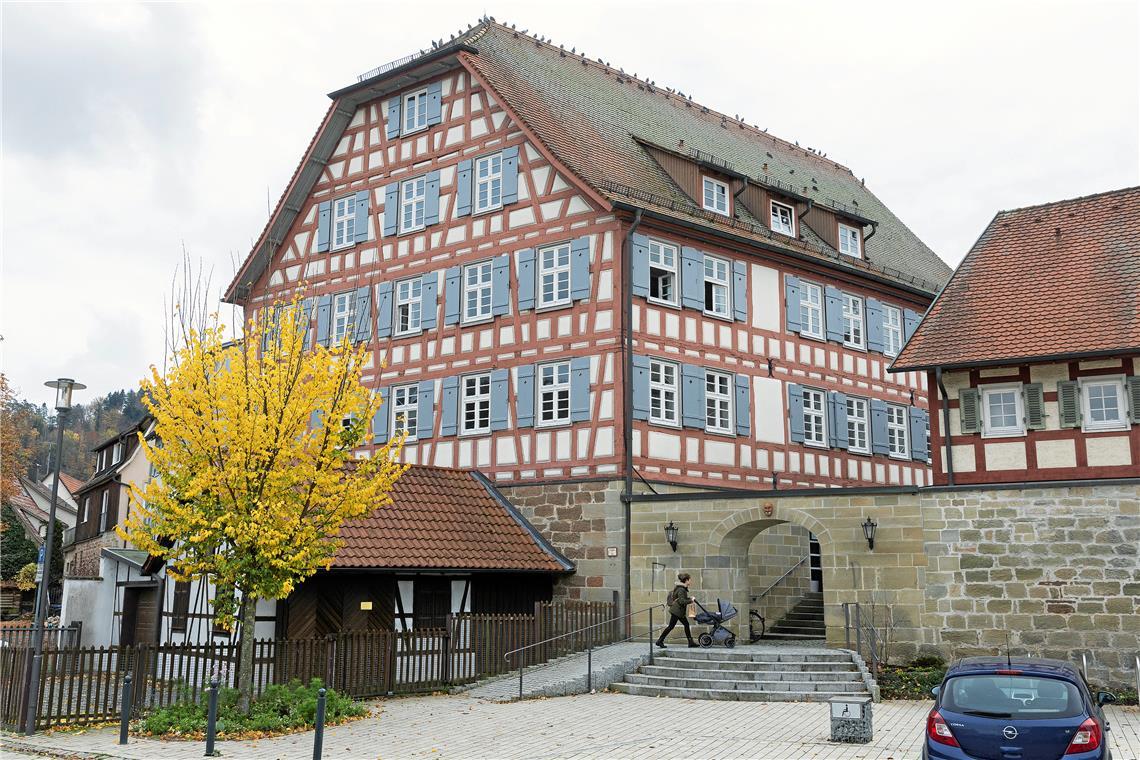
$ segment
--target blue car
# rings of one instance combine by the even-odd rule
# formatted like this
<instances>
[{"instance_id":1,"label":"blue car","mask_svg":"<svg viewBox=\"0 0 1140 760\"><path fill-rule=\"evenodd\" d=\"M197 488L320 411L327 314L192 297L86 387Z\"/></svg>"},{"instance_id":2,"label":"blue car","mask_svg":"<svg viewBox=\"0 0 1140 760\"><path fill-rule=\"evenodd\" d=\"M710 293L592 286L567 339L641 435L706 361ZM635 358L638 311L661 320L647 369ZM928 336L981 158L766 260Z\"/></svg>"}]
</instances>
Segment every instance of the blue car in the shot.
<instances>
[{"instance_id":1,"label":"blue car","mask_svg":"<svg viewBox=\"0 0 1140 760\"><path fill-rule=\"evenodd\" d=\"M1101 691L1094 700L1079 670L1064 661L1034 658L976 657L958 661L948 669L942 685L932 690L937 701L928 716L922 759L928 760L1108 760L1112 757L1107 742L1108 725L1101 707L1115 701L1115 696Z\"/></svg>"}]
</instances>

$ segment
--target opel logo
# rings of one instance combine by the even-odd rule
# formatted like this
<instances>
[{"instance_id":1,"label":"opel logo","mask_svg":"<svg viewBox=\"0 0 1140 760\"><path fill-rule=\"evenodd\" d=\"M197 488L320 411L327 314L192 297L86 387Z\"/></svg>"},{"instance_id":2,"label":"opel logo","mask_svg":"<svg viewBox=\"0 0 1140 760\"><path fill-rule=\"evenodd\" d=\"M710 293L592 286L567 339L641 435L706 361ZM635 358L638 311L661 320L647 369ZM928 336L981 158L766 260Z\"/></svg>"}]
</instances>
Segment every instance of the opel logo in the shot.
<instances>
[{"instance_id":1,"label":"opel logo","mask_svg":"<svg viewBox=\"0 0 1140 760\"><path fill-rule=\"evenodd\" d=\"M1017 738L1018 734L1017 730L1014 726L1010 725L1005 727L1002 732L1004 737L1008 740L1013 740Z\"/></svg>"}]
</instances>

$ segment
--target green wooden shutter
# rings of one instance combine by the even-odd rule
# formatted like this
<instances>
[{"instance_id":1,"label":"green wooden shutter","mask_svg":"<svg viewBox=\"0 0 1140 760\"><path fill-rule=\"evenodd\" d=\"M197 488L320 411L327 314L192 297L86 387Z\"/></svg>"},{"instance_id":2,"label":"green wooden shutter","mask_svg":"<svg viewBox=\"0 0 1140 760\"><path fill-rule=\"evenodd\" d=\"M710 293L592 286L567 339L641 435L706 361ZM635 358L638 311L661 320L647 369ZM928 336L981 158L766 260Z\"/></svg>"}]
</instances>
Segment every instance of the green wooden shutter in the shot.
<instances>
[{"instance_id":1,"label":"green wooden shutter","mask_svg":"<svg viewBox=\"0 0 1140 760\"><path fill-rule=\"evenodd\" d=\"M1022 387L1026 426L1028 430L1040 430L1045 429L1045 416L1043 392L1043 386L1039 383L1030 383Z\"/></svg>"},{"instance_id":2,"label":"green wooden shutter","mask_svg":"<svg viewBox=\"0 0 1140 760\"><path fill-rule=\"evenodd\" d=\"M1126 388L1128 399L1130 414L1130 419L1133 424L1140 424L1140 375L1126 378Z\"/></svg>"},{"instance_id":3,"label":"green wooden shutter","mask_svg":"<svg viewBox=\"0 0 1140 760\"><path fill-rule=\"evenodd\" d=\"M1064 428L1075 428L1081 426L1081 419L1079 385L1078 381L1061 381L1057 383L1058 395L1058 411L1060 426Z\"/></svg>"},{"instance_id":4,"label":"green wooden shutter","mask_svg":"<svg viewBox=\"0 0 1140 760\"><path fill-rule=\"evenodd\" d=\"M961 430L963 434L973 434L982 432L981 403L980 390L971 388L959 390L959 405L961 424Z\"/></svg>"}]
</instances>

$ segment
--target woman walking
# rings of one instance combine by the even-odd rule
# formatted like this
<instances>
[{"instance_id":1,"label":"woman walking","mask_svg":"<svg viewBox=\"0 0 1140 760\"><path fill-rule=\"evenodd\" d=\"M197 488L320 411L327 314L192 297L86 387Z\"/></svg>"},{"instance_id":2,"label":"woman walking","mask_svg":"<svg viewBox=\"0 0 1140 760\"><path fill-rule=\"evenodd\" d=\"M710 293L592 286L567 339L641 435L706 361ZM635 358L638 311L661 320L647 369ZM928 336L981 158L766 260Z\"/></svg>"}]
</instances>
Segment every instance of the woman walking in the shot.
<instances>
[{"instance_id":1,"label":"woman walking","mask_svg":"<svg viewBox=\"0 0 1140 760\"><path fill-rule=\"evenodd\" d=\"M678 581L667 597L667 607L671 617L669 624L663 631L656 643L658 647L665 648L664 638L674 629L678 622L682 624L690 648L699 646L693 639L687 617L687 607L695 600L688 594L692 576L688 573L683 572L678 574Z\"/></svg>"}]
</instances>

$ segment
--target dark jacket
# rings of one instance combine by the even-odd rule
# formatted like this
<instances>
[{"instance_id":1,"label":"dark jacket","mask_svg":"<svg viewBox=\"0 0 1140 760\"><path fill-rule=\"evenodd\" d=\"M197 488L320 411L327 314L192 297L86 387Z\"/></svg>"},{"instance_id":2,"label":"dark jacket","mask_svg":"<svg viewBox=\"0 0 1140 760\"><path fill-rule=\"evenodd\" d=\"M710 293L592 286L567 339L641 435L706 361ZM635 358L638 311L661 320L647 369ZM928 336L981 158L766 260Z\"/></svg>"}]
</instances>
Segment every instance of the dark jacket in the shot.
<instances>
[{"instance_id":1,"label":"dark jacket","mask_svg":"<svg viewBox=\"0 0 1140 760\"><path fill-rule=\"evenodd\" d=\"M694 600L689 594L689 590L683 583L677 583L674 588L670 593L668 599L668 609L671 614L680 618L685 618L688 604Z\"/></svg>"}]
</instances>

